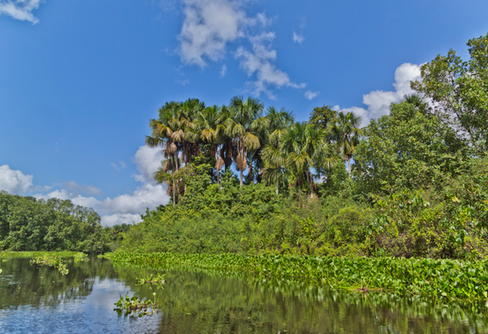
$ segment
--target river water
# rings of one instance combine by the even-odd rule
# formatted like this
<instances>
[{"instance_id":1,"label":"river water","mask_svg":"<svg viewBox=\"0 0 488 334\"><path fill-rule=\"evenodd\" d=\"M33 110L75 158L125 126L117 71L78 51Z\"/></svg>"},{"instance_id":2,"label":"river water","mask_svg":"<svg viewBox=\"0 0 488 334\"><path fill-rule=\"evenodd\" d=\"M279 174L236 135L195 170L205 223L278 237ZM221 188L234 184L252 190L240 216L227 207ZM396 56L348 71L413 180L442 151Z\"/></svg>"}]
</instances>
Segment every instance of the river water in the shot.
<instances>
[{"instance_id":1,"label":"river water","mask_svg":"<svg viewBox=\"0 0 488 334\"><path fill-rule=\"evenodd\" d=\"M29 259L13 258L0 261L0 325L0 333L198 333L383 333L488 333L488 311L472 311L457 305L440 305L426 301L394 299L386 295L328 291L318 288L299 286L274 286L242 278L227 277L190 268L172 268L159 271L167 276L164 290L149 285L139 286L136 279L155 272L136 268L114 266L109 260L93 258L86 262L68 264L69 273L63 276L56 268L31 264ZM141 298L155 298L159 313L142 317L123 316L114 311L114 303L122 296L135 294Z\"/></svg>"}]
</instances>

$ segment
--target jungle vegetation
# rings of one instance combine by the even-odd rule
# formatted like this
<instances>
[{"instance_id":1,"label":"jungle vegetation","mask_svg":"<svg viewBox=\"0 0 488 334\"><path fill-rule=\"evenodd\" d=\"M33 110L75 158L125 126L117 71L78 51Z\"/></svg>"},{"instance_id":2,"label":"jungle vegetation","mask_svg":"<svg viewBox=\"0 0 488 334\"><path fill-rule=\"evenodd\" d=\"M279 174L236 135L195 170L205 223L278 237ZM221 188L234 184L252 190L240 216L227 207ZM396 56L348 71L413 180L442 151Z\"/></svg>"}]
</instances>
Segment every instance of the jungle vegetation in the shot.
<instances>
[{"instance_id":1,"label":"jungle vegetation","mask_svg":"<svg viewBox=\"0 0 488 334\"><path fill-rule=\"evenodd\" d=\"M99 215L92 209L74 205L70 200L53 199L45 200L38 200L32 197L12 195L0 190L0 251L73 251L91 254L98 254L117 249L120 244L123 232L127 231L131 227L125 224L102 228Z\"/></svg>"},{"instance_id":2,"label":"jungle vegetation","mask_svg":"<svg viewBox=\"0 0 488 334\"><path fill-rule=\"evenodd\" d=\"M259 99L235 97L225 106L208 106L197 98L181 102L168 102L159 109L158 118L150 120L151 135L146 138L147 145L162 148L165 158L154 177L159 182L167 185L171 203L143 215L144 220L124 234L121 249L126 251L195 253L296 254L335 256L359 256L426 257L438 259L478 259L487 257L488 245L488 159L486 152L488 129L488 35L468 41L470 58L465 62L451 50L447 56L439 56L422 66L422 80L411 84L416 93L390 106L390 113L361 128L361 118L351 112L341 113L328 106L314 108L307 122L296 122L287 109L266 108Z\"/></svg>"}]
</instances>

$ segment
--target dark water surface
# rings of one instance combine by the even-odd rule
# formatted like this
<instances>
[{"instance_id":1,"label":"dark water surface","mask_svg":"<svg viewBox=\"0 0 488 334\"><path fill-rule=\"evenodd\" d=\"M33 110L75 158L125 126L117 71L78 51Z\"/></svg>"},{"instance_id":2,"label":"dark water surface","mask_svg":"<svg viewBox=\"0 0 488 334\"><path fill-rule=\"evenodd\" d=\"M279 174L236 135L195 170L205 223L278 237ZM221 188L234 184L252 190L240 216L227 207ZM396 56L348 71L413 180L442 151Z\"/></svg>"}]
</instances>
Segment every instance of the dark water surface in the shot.
<instances>
[{"instance_id":1,"label":"dark water surface","mask_svg":"<svg viewBox=\"0 0 488 334\"><path fill-rule=\"evenodd\" d=\"M337 292L305 287L279 287L250 281L245 279L231 278L189 269L164 269L167 283L163 290L136 285L136 277L142 277L153 272L132 267L114 267L109 260L93 258L89 262L69 263L69 275L62 276L56 268L31 264L28 259L0 259L0 267L3 271L0 275L0 333L265 333L480 333L488 333L488 308L485 313L475 312L453 305L436 305L423 301L396 300L384 295ZM155 291L160 313L140 318L119 316L113 309L120 295L130 294L153 299Z\"/></svg>"}]
</instances>

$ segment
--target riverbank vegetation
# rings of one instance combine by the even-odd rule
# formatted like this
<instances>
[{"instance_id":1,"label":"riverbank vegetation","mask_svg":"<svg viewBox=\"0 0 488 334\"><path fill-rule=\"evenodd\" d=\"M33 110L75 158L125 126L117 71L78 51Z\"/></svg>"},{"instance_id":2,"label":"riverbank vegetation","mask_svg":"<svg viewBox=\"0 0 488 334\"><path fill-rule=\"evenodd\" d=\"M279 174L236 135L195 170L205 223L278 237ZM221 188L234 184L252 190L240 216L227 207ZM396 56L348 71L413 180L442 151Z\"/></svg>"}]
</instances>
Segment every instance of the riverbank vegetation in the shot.
<instances>
[{"instance_id":1,"label":"riverbank vegetation","mask_svg":"<svg viewBox=\"0 0 488 334\"><path fill-rule=\"evenodd\" d=\"M75 205L69 200L54 199L44 200L38 200L32 197L12 195L0 190L0 251L67 251L82 252L90 254L100 254L118 248L122 238L122 233L131 227L125 224L102 228L99 215L91 209Z\"/></svg>"},{"instance_id":2,"label":"riverbank vegetation","mask_svg":"<svg viewBox=\"0 0 488 334\"><path fill-rule=\"evenodd\" d=\"M488 35L468 41L470 59L464 62L452 51L446 56L441 56L422 66L422 80L411 84L417 93L390 105L390 114L371 121L368 126L360 128L361 118L351 112L338 112L329 106L317 107L312 111L308 122L295 122L290 111L271 107L266 110L258 99L234 97L227 106L207 106L197 99L166 103L159 111L159 117L150 121L152 132L145 141L149 146L162 148L166 158L155 175L156 180L167 185L171 203L146 213L142 222L124 234L120 250L146 252L265 254L293 254L317 256L352 256L451 259L485 259L488 253L488 157L486 153L488 128L488 70Z\"/></svg>"}]
</instances>

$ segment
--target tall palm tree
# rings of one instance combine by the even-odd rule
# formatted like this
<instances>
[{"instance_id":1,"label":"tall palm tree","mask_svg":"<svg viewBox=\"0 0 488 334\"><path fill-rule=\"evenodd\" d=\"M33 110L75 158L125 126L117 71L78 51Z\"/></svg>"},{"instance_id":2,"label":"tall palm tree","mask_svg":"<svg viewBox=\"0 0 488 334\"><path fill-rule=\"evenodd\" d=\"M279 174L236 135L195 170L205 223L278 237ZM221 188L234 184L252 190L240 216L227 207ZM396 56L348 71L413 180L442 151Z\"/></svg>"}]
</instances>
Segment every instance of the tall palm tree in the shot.
<instances>
[{"instance_id":1,"label":"tall palm tree","mask_svg":"<svg viewBox=\"0 0 488 334\"><path fill-rule=\"evenodd\" d=\"M335 122L331 126L332 133L334 133L344 159L348 164L348 171L349 177L351 174L351 163L350 161L354 153L356 147L359 142L360 136L362 135L362 131L359 127L361 121L361 117L350 111L346 113L340 112Z\"/></svg>"},{"instance_id":2,"label":"tall palm tree","mask_svg":"<svg viewBox=\"0 0 488 334\"><path fill-rule=\"evenodd\" d=\"M196 125L197 116L200 112L205 110L205 104L197 99L189 99L179 104L180 105L178 113L181 135L179 139L182 147L182 159L185 164L191 163L194 157L200 155L200 146L201 138L197 123Z\"/></svg>"},{"instance_id":3,"label":"tall palm tree","mask_svg":"<svg viewBox=\"0 0 488 334\"><path fill-rule=\"evenodd\" d=\"M216 161L214 168L216 169L217 181L220 185L220 171L224 164L224 160L219 154L219 147L224 141L225 128L221 121L221 118L219 114L220 108L214 105L198 112L196 116L195 124L196 124L201 139L207 143L211 144L211 154L215 157Z\"/></svg>"},{"instance_id":4,"label":"tall palm tree","mask_svg":"<svg viewBox=\"0 0 488 334\"><path fill-rule=\"evenodd\" d=\"M282 133L294 122L294 119L292 113L283 108L279 112L273 107L269 107L266 116L269 120L269 125L267 129L266 136L263 141L265 144L259 155L264 168L261 169L261 173L266 180L270 183L275 184L277 195L279 192L279 184L285 182L285 174L284 161L285 159L282 153L279 149L279 144Z\"/></svg>"},{"instance_id":5,"label":"tall palm tree","mask_svg":"<svg viewBox=\"0 0 488 334\"><path fill-rule=\"evenodd\" d=\"M181 131L180 124L178 120L178 116L179 102L166 102L166 104L158 110L159 118L157 119L151 119L149 124L151 129L152 129L151 136L147 136L145 141L148 146L151 147L163 146L163 154L166 159L163 163L163 166L156 172L155 179L162 183L161 173L171 172L173 176L172 186L173 198L173 206L175 206L176 196L176 183L174 177L180 166L179 155L179 149L178 142L181 135Z\"/></svg>"},{"instance_id":6,"label":"tall palm tree","mask_svg":"<svg viewBox=\"0 0 488 334\"><path fill-rule=\"evenodd\" d=\"M263 105L260 100L252 98L245 100L241 97L235 97L231 98L229 109L230 113L230 117L225 120L226 134L233 139L233 145L236 149L233 156L236 167L240 172L240 185L242 188L243 182L243 173L247 166L248 153L251 153L259 148L261 144L257 135L260 130L268 124L267 120L261 116L263 109Z\"/></svg>"}]
</instances>

